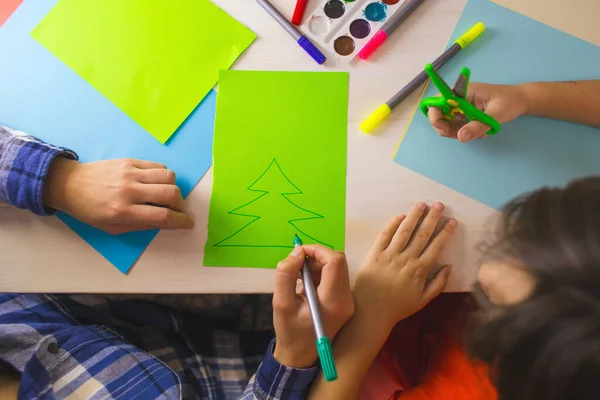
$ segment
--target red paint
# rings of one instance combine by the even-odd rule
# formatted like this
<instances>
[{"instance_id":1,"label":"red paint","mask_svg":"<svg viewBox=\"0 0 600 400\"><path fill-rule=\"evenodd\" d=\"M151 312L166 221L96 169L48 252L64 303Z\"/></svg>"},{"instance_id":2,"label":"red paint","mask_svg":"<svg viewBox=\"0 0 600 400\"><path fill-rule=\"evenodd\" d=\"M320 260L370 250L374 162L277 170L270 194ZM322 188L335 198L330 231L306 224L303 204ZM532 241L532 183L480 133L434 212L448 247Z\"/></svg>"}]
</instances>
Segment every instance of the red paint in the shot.
<instances>
[{"instance_id":1,"label":"red paint","mask_svg":"<svg viewBox=\"0 0 600 400\"><path fill-rule=\"evenodd\" d=\"M0 28L6 21L14 12L22 2L24 0L0 0Z\"/></svg>"},{"instance_id":2,"label":"red paint","mask_svg":"<svg viewBox=\"0 0 600 400\"><path fill-rule=\"evenodd\" d=\"M302 22L303 17L306 6L308 2L308 0L297 0L296 6L294 12L291 22L295 25L300 25Z\"/></svg>"}]
</instances>

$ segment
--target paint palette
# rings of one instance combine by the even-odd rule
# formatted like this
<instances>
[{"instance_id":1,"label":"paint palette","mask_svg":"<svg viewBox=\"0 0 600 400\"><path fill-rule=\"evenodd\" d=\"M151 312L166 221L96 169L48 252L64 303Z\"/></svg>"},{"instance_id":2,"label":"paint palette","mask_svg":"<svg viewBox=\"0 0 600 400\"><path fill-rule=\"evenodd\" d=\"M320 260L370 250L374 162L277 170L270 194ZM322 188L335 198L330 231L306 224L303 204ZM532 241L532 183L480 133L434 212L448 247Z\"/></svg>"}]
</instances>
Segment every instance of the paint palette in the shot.
<instances>
[{"instance_id":1,"label":"paint palette","mask_svg":"<svg viewBox=\"0 0 600 400\"><path fill-rule=\"evenodd\" d=\"M389 18L401 7L405 0L324 0L314 13L306 21L302 27L305 33L312 39L330 52L337 58L343 61L350 62L369 40Z\"/></svg>"}]
</instances>

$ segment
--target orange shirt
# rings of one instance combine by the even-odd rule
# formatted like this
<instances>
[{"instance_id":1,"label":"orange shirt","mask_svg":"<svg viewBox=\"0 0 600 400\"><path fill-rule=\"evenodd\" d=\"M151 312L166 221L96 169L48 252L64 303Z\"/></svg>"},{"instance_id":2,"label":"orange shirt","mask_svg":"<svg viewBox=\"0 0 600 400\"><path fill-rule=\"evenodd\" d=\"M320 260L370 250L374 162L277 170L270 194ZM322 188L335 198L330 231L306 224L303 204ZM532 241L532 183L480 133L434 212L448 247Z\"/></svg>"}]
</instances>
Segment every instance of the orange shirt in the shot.
<instances>
[{"instance_id":1,"label":"orange shirt","mask_svg":"<svg viewBox=\"0 0 600 400\"><path fill-rule=\"evenodd\" d=\"M488 367L483 363L470 359L462 346L460 335L460 328L469 309L464 305L468 300L468 294L442 294L421 311L413 316L401 322L395 327L364 381L360 399L367 400L497 400L496 392L490 380Z\"/></svg>"}]
</instances>

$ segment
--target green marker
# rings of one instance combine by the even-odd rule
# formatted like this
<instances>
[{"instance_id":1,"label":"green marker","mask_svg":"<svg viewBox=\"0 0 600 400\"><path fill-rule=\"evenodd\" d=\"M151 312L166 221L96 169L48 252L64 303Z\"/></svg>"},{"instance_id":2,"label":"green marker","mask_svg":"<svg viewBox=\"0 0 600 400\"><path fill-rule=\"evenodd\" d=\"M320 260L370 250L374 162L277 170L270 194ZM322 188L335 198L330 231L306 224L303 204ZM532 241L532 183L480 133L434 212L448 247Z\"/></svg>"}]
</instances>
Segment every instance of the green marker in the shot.
<instances>
[{"instance_id":1,"label":"green marker","mask_svg":"<svg viewBox=\"0 0 600 400\"><path fill-rule=\"evenodd\" d=\"M311 275L307 260L305 260L302 269L302 280L306 295L316 337L316 345L321 367L325 380L329 382L337 379L337 372L335 364L330 340L326 335L322 320L318 301L313 281ZM302 246L302 242L298 235L294 235L294 247Z\"/></svg>"}]
</instances>

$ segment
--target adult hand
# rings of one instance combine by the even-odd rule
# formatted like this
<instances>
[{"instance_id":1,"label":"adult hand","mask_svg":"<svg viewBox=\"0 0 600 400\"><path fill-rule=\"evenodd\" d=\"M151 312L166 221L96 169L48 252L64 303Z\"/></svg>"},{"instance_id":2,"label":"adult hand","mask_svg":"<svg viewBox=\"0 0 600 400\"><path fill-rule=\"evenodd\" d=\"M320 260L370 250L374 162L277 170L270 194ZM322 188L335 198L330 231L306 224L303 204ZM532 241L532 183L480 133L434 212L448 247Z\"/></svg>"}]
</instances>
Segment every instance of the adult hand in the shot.
<instances>
[{"instance_id":1,"label":"adult hand","mask_svg":"<svg viewBox=\"0 0 600 400\"><path fill-rule=\"evenodd\" d=\"M172 229L193 227L193 222L183 211L183 200L180 190L175 183L175 174L160 163L129 159L123 159L83 163L59 157L53 161L44 185L43 199L44 205L64 212L79 220L112 234L118 234L131 231L148 230L157 228Z\"/></svg>"},{"instance_id":2,"label":"adult hand","mask_svg":"<svg viewBox=\"0 0 600 400\"><path fill-rule=\"evenodd\" d=\"M326 333L331 342L340 329L354 313L354 302L350 287L348 268L345 256L341 253L319 245L305 245L301 247L296 247L289 256L278 264L276 271L276 277L273 301L273 308L274 312L273 321L276 334L276 344L273 356L282 364L294 368L305 368L313 366L318 358L316 347L316 339L308 305L299 276L303 264L307 256L315 285L321 313Z\"/></svg>"},{"instance_id":3,"label":"adult hand","mask_svg":"<svg viewBox=\"0 0 600 400\"><path fill-rule=\"evenodd\" d=\"M522 85L502 85L479 83L471 83L468 88L466 99L478 108L493 117L501 124L511 121L525 114L529 107L527 94ZM442 112L439 108L433 107L429 107L428 116L431 124L434 128L441 136L458 139L461 142L467 142L474 139L485 137L490 127L478 121L474 121L470 122L457 120L449 121L444 120Z\"/></svg>"},{"instance_id":4,"label":"adult hand","mask_svg":"<svg viewBox=\"0 0 600 400\"><path fill-rule=\"evenodd\" d=\"M428 283L428 279L447 242L456 230L457 222L453 219L448 220L440 231L433 235L445 206L437 201L426 214L427 205L419 202L406 216L394 217L377 238L362 268L357 275L354 294L357 311L357 318L361 318L361 324L368 326L372 335L378 335L377 339L385 340L395 324L421 309L444 289L452 268L446 264Z\"/></svg>"}]
</instances>

